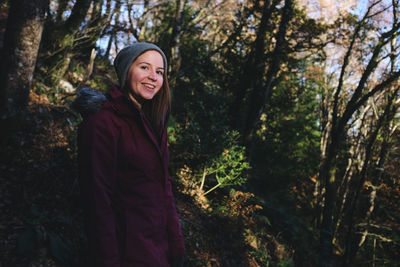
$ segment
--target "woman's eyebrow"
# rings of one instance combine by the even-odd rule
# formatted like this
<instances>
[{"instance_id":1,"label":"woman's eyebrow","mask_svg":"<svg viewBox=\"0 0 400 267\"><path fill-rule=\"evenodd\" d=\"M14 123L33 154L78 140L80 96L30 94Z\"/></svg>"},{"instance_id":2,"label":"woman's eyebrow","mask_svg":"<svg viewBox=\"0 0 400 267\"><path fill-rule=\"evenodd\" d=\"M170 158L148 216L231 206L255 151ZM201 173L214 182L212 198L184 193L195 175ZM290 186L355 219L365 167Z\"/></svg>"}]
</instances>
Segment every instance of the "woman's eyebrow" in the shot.
<instances>
[{"instance_id":1,"label":"woman's eyebrow","mask_svg":"<svg viewBox=\"0 0 400 267\"><path fill-rule=\"evenodd\" d=\"M143 61L144 62L139 62L139 64L141 64L152 65L150 63ZM155 67L158 69L164 69L164 67Z\"/></svg>"}]
</instances>

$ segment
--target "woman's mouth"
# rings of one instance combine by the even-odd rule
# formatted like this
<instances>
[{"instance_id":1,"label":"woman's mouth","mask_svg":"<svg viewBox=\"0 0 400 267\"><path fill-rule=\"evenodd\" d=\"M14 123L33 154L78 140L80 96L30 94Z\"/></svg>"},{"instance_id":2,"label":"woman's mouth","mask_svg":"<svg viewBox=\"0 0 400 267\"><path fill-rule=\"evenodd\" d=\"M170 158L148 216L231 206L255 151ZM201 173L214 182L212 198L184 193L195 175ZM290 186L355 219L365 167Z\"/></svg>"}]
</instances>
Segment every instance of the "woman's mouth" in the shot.
<instances>
[{"instance_id":1,"label":"woman's mouth","mask_svg":"<svg viewBox=\"0 0 400 267\"><path fill-rule=\"evenodd\" d=\"M142 84L149 90L154 90L155 89L155 85L149 84Z\"/></svg>"}]
</instances>

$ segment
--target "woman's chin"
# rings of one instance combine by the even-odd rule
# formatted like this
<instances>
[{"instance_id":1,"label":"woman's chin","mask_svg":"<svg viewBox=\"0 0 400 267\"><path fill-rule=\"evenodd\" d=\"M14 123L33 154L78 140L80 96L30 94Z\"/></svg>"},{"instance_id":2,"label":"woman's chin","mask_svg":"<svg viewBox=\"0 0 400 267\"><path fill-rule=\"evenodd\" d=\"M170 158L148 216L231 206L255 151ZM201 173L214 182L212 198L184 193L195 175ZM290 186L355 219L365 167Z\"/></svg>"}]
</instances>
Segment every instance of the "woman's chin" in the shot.
<instances>
[{"instance_id":1,"label":"woman's chin","mask_svg":"<svg viewBox=\"0 0 400 267\"><path fill-rule=\"evenodd\" d=\"M154 96L155 95L146 95L141 97L143 98L141 99L148 100L152 100Z\"/></svg>"},{"instance_id":2,"label":"woman's chin","mask_svg":"<svg viewBox=\"0 0 400 267\"><path fill-rule=\"evenodd\" d=\"M153 99L156 94L156 92L154 91L150 91L152 92L147 92L140 94L140 97L145 100L149 100Z\"/></svg>"}]
</instances>

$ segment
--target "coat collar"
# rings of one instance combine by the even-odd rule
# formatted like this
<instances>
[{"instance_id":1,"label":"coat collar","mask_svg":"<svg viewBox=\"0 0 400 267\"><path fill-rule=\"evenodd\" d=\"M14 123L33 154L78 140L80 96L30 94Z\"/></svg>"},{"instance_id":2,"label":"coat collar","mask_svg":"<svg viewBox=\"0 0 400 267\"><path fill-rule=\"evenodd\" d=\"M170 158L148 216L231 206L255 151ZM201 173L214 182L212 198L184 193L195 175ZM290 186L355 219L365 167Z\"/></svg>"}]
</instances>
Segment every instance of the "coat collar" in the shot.
<instances>
[{"instance_id":1,"label":"coat collar","mask_svg":"<svg viewBox=\"0 0 400 267\"><path fill-rule=\"evenodd\" d=\"M164 128L160 133L156 133L156 130L152 128L152 127L141 108L127 97L114 85L109 92L109 96L111 97L111 101L105 102L104 106L105 105L109 105L117 114L121 116L132 117L137 120L141 121L142 124L147 134L160 153L163 151L166 146L167 141L166 134L166 129Z\"/></svg>"},{"instance_id":2,"label":"coat collar","mask_svg":"<svg viewBox=\"0 0 400 267\"><path fill-rule=\"evenodd\" d=\"M130 100L115 86L113 86L108 93L112 101L106 102L106 106L108 104L111 108L115 110L118 115L123 116L128 116L128 117L140 115L143 111L137 105Z\"/></svg>"}]
</instances>

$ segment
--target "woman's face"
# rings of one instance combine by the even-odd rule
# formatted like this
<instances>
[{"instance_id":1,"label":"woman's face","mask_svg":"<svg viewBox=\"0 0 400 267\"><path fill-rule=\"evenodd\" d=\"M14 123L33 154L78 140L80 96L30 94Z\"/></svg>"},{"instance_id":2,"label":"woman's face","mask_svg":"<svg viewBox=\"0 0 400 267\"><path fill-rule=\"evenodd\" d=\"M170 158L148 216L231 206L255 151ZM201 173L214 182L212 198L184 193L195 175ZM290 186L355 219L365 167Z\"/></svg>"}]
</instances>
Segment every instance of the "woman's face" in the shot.
<instances>
[{"instance_id":1,"label":"woman's face","mask_svg":"<svg viewBox=\"0 0 400 267\"><path fill-rule=\"evenodd\" d=\"M164 63L163 58L160 53L154 50L149 50L140 55L132 64L128 72L127 77L127 83L132 91L134 96L137 97L148 100L152 99L157 93L163 85L164 69Z\"/></svg>"}]
</instances>

